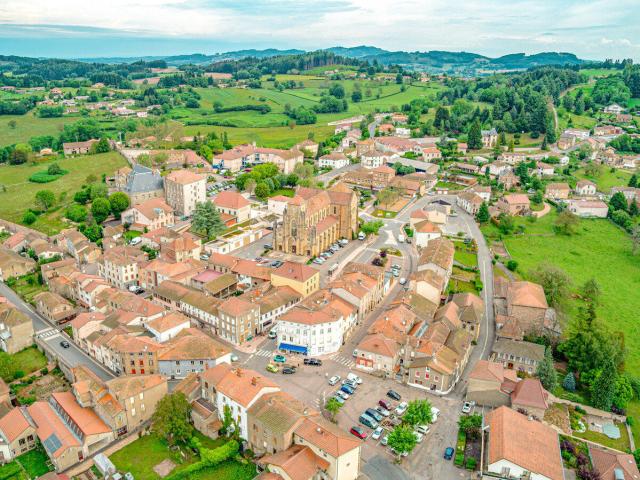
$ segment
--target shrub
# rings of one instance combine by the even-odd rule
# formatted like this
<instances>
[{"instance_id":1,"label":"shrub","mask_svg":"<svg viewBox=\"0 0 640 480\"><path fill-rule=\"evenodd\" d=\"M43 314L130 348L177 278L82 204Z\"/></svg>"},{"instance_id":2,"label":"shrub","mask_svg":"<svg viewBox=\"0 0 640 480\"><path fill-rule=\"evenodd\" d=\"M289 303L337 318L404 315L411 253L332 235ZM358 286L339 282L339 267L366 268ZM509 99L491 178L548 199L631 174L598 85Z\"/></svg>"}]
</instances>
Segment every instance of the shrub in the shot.
<instances>
[{"instance_id":1,"label":"shrub","mask_svg":"<svg viewBox=\"0 0 640 480\"><path fill-rule=\"evenodd\" d=\"M14 379L19 379L24 377L25 375L24 371L20 370L16 370L14 374Z\"/></svg>"},{"instance_id":2,"label":"shrub","mask_svg":"<svg viewBox=\"0 0 640 480\"><path fill-rule=\"evenodd\" d=\"M515 271L516 270L518 266L518 262L515 260L508 260L506 264L507 269L511 271Z\"/></svg>"},{"instance_id":3,"label":"shrub","mask_svg":"<svg viewBox=\"0 0 640 480\"><path fill-rule=\"evenodd\" d=\"M464 453L456 453L455 457L454 458L454 464L457 466L463 466L464 464Z\"/></svg>"},{"instance_id":4,"label":"shrub","mask_svg":"<svg viewBox=\"0 0 640 480\"><path fill-rule=\"evenodd\" d=\"M65 216L70 220L77 222L83 222L87 217L87 209L80 205L72 205L66 209Z\"/></svg>"},{"instance_id":5,"label":"shrub","mask_svg":"<svg viewBox=\"0 0 640 480\"><path fill-rule=\"evenodd\" d=\"M27 211L23 216L22 221L25 225L32 225L37 220L37 216L32 212L31 211Z\"/></svg>"},{"instance_id":6,"label":"shrub","mask_svg":"<svg viewBox=\"0 0 640 480\"><path fill-rule=\"evenodd\" d=\"M48 368L46 367L45 367L39 371L43 375L47 375L49 372Z\"/></svg>"},{"instance_id":7,"label":"shrub","mask_svg":"<svg viewBox=\"0 0 640 480\"><path fill-rule=\"evenodd\" d=\"M475 458L468 458L466 461L466 463L465 468L472 471L476 469L477 461Z\"/></svg>"}]
</instances>

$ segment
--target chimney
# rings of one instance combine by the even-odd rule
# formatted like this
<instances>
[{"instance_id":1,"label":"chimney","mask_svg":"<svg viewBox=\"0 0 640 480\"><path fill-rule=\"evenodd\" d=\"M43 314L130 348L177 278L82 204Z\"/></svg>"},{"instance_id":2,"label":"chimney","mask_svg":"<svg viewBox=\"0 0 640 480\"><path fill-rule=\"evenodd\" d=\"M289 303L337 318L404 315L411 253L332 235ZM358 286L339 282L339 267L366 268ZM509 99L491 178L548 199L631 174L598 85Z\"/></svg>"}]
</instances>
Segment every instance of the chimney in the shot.
<instances>
[{"instance_id":1,"label":"chimney","mask_svg":"<svg viewBox=\"0 0 640 480\"><path fill-rule=\"evenodd\" d=\"M303 410L303 415L306 415L304 416L308 415L308 409L306 406Z\"/></svg>"},{"instance_id":2,"label":"chimney","mask_svg":"<svg viewBox=\"0 0 640 480\"><path fill-rule=\"evenodd\" d=\"M239 367L236 371L236 375L239 377L242 377L242 371Z\"/></svg>"},{"instance_id":3,"label":"chimney","mask_svg":"<svg viewBox=\"0 0 640 480\"><path fill-rule=\"evenodd\" d=\"M254 386L258 385L257 384L257 379L256 377L252 377L251 381L251 385Z\"/></svg>"},{"instance_id":4,"label":"chimney","mask_svg":"<svg viewBox=\"0 0 640 480\"><path fill-rule=\"evenodd\" d=\"M319 427L317 427L316 431L318 434L322 434L323 432L321 428Z\"/></svg>"}]
</instances>

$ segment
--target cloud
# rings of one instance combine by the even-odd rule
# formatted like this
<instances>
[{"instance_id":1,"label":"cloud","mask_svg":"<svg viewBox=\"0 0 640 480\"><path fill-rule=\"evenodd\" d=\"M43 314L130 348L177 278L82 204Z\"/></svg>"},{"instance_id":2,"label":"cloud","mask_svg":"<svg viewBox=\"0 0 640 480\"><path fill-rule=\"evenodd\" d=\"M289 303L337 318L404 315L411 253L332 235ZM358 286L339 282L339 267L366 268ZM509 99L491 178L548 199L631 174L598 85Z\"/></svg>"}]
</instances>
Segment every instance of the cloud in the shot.
<instances>
[{"instance_id":1,"label":"cloud","mask_svg":"<svg viewBox=\"0 0 640 480\"><path fill-rule=\"evenodd\" d=\"M177 45L188 39L197 40L211 52L212 46L240 43L257 48L277 47L322 48L337 45L350 46L369 44L392 50L428 50L439 49L472 51L488 55L499 55L517 51L532 53L545 49L568 51L592 58L640 56L639 46L628 40L637 37L637 19L640 15L640 2L633 0L398 0L326 0L322 2L307 0L112 0L106 2L88 2L84 0L57 0L55 9L48 0L1 0L0 9L0 38L42 38L111 37L132 38L133 43L142 38L174 39Z\"/></svg>"}]
</instances>

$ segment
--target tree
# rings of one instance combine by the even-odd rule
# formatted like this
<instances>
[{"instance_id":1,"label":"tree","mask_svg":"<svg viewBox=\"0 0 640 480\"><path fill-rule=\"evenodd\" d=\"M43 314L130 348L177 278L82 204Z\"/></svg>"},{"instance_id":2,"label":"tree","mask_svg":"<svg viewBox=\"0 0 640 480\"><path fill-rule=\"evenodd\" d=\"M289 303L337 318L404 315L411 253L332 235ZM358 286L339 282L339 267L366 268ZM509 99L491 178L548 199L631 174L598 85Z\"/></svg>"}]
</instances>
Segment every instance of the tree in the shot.
<instances>
[{"instance_id":1,"label":"tree","mask_svg":"<svg viewBox=\"0 0 640 480\"><path fill-rule=\"evenodd\" d=\"M544 290L546 298L550 305L556 308L560 306L569 294L569 288L571 284L571 278L560 268L550 264L544 263L531 272L531 277L537 281L541 285Z\"/></svg>"},{"instance_id":2,"label":"tree","mask_svg":"<svg viewBox=\"0 0 640 480\"><path fill-rule=\"evenodd\" d=\"M417 440L416 436L411 428L407 426L401 425L394 428L388 436L388 446L393 449L396 453L398 460L401 458L401 454L405 452L410 453L415 447L417 443Z\"/></svg>"},{"instance_id":3,"label":"tree","mask_svg":"<svg viewBox=\"0 0 640 480\"><path fill-rule=\"evenodd\" d=\"M116 218L120 218L121 213L128 208L130 204L130 200L127 194L123 192L116 192L109 196L109 202L111 207L111 211Z\"/></svg>"},{"instance_id":4,"label":"tree","mask_svg":"<svg viewBox=\"0 0 640 480\"><path fill-rule=\"evenodd\" d=\"M544 359L539 363L535 374L539 377L540 381L545 389L549 391L553 391L556 387L558 382L557 379L557 373L554 367L553 358L552 359L551 349L548 347L545 352Z\"/></svg>"},{"instance_id":5,"label":"tree","mask_svg":"<svg viewBox=\"0 0 640 480\"><path fill-rule=\"evenodd\" d=\"M628 402L632 400L634 395L634 391L630 381L627 377L623 375L619 375L616 382L615 387L613 398L613 405L620 409L626 409Z\"/></svg>"},{"instance_id":6,"label":"tree","mask_svg":"<svg viewBox=\"0 0 640 480\"><path fill-rule=\"evenodd\" d=\"M363 96L361 91L359 90L354 90L352 93L351 98L354 103L357 103L361 101Z\"/></svg>"},{"instance_id":7,"label":"tree","mask_svg":"<svg viewBox=\"0 0 640 480\"><path fill-rule=\"evenodd\" d=\"M417 399L409 402L407 409L403 417L403 423L407 424L413 427L417 425L426 425L432 422L432 407L429 401L425 399Z\"/></svg>"},{"instance_id":8,"label":"tree","mask_svg":"<svg viewBox=\"0 0 640 480\"><path fill-rule=\"evenodd\" d=\"M512 233L515 228L515 222L513 216L503 213L501 213L498 217L499 222L498 227L501 233L505 235Z\"/></svg>"},{"instance_id":9,"label":"tree","mask_svg":"<svg viewBox=\"0 0 640 480\"><path fill-rule=\"evenodd\" d=\"M36 193L35 197L35 201L36 207L43 211L47 211L55 202L55 195L52 191L48 190L41 190Z\"/></svg>"},{"instance_id":10,"label":"tree","mask_svg":"<svg viewBox=\"0 0 640 480\"><path fill-rule=\"evenodd\" d=\"M98 224L104 222L109 215L111 211L111 206L109 200L102 197L100 197L93 200L91 207L91 212L93 217Z\"/></svg>"},{"instance_id":11,"label":"tree","mask_svg":"<svg viewBox=\"0 0 640 480\"><path fill-rule=\"evenodd\" d=\"M554 223L554 230L558 233L570 236L574 234L579 223L579 220L577 216L567 210L563 210L556 219Z\"/></svg>"},{"instance_id":12,"label":"tree","mask_svg":"<svg viewBox=\"0 0 640 480\"><path fill-rule=\"evenodd\" d=\"M638 179L636 174L633 174L630 179L628 183L629 188L630 187L634 187L634 188L638 186Z\"/></svg>"},{"instance_id":13,"label":"tree","mask_svg":"<svg viewBox=\"0 0 640 480\"><path fill-rule=\"evenodd\" d=\"M562 385L563 388L567 391L571 392L575 392L576 388L576 384L575 377L573 373L574 372L568 372L564 378Z\"/></svg>"},{"instance_id":14,"label":"tree","mask_svg":"<svg viewBox=\"0 0 640 480\"><path fill-rule=\"evenodd\" d=\"M632 254L635 255L637 254L639 249L640 249L640 226L635 226L632 230L631 234L632 244Z\"/></svg>"},{"instance_id":15,"label":"tree","mask_svg":"<svg viewBox=\"0 0 640 480\"><path fill-rule=\"evenodd\" d=\"M60 166L56 163L53 163L48 167L47 172L48 175L62 175L64 172Z\"/></svg>"},{"instance_id":16,"label":"tree","mask_svg":"<svg viewBox=\"0 0 640 480\"><path fill-rule=\"evenodd\" d=\"M190 422L191 405L185 395L181 391L164 396L158 403L152 418L152 429L161 438L167 439L170 444L185 443L191 438L193 432L193 428Z\"/></svg>"},{"instance_id":17,"label":"tree","mask_svg":"<svg viewBox=\"0 0 640 480\"><path fill-rule=\"evenodd\" d=\"M240 428L237 421L233 416L232 411L230 406L225 404L223 408L223 417L222 426L221 430L223 434L239 439L240 432Z\"/></svg>"},{"instance_id":18,"label":"tree","mask_svg":"<svg viewBox=\"0 0 640 480\"><path fill-rule=\"evenodd\" d=\"M480 122L477 119L471 126L468 135L468 141L467 139L468 148L474 150L480 150L483 146L481 128Z\"/></svg>"},{"instance_id":19,"label":"tree","mask_svg":"<svg viewBox=\"0 0 640 480\"><path fill-rule=\"evenodd\" d=\"M489 210L488 207L487 203L483 201L476 215L476 219L479 223L483 224L488 222L490 218Z\"/></svg>"},{"instance_id":20,"label":"tree","mask_svg":"<svg viewBox=\"0 0 640 480\"><path fill-rule=\"evenodd\" d=\"M271 192L269 187L263 180L256 185L255 190L255 196L261 199L266 199L269 195Z\"/></svg>"},{"instance_id":21,"label":"tree","mask_svg":"<svg viewBox=\"0 0 640 480\"><path fill-rule=\"evenodd\" d=\"M588 177L595 178L600 177L602 173L602 169L601 165L593 162L589 162L585 167L585 175L590 176Z\"/></svg>"},{"instance_id":22,"label":"tree","mask_svg":"<svg viewBox=\"0 0 640 480\"><path fill-rule=\"evenodd\" d=\"M458 422L459 428L465 432L469 436L473 438L479 437L482 426L482 415L478 414L471 415L467 415L461 416Z\"/></svg>"},{"instance_id":23,"label":"tree","mask_svg":"<svg viewBox=\"0 0 640 480\"><path fill-rule=\"evenodd\" d=\"M108 141L105 137L102 137L98 142L94 143L91 147L90 152L94 154L101 153L105 153L110 151L110 145Z\"/></svg>"},{"instance_id":24,"label":"tree","mask_svg":"<svg viewBox=\"0 0 640 480\"><path fill-rule=\"evenodd\" d=\"M591 278L584 283L581 287L580 292L584 299L588 302L598 305L601 293L600 286L595 278Z\"/></svg>"},{"instance_id":25,"label":"tree","mask_svg":"<svg viewBox=\"0 0 640 480\"><path fill-rule=\"evenodd\" d=\"M341 409L342 405L335 397L331 397L326 401L325 405L325 409L331 414L331 418L333 422L335 422L335 418L340 409Z\"/></svg>"},{"instance_id":26,"label":"tree","mask_svg":"<svg viewBox=\"0 0 640 480\"><path fill-rule=\"evenodd\" d=\"M590 392L591 402L594 407L602 410L609 411L613 403L616 390L616 385L618 377L617 371L612 359L608 358L604 362L591 387Z\"/></svg>"},{"instance_id":27,"label":"tree","mask_svg":"<svg viewBox=\"0 0 640 480\"><path fill-rule=\"evenodd\" d=\"M345 97L345 90L342 84L338 83L334 83L329 89L329 94L337 98L342 99Z\"/></svg>"},{"instance_id":28,"label":"tree","mask_svg":"<svg viewBox=\"0 0 640 480\"><path fill-rule=\"evenodd\" d=\"M22 219L22 223L26 225L32 225L37 220L37 216L32 212L30 210L25 212Z\"/></svg>"},{"instance_id":29,"label":"tree","mask_svg":"<svg viewBox=\"0 0 640 480\"><path fill-rule=\"evenodd\" d=\"M622 192L616 192L611 198L609 203L610 211L614 211L619 210L626 211L628 207L626 198Z\"/></svg>"},{"instance_id":30,"label":"tree","mask_svg":"<svg viewBox=\"0 0 640 480\"><path fill-rule=\"evenodd\" d=\"M391 204L395 203L398 199L401 193L395 188L391 187L387 187L378 193L377 198L380 204L387 207Z\"/></svg>"},{"instance_id":31,"label":"tree","mask_svg":"<svg viewBox=\"0 0 640 480\"><path fill-rule=\"evenodd\" d=\"M107 198L108 194L108 189L105 183L95 183L89 186L90 199L93 200L97 198Z\"/></svg>"},{"instance_id":32,"label":"tree","mask_svg":"<svg viewBox=\"0 0 640 480\"><path fill-rule=\"evenodd\" d=\"M254 192L256 187L256 182L253 178L249 178L245 183L244 186L244 190L247 191L251 196Z\"/></svg>"},{"instance_id":33,"label":"tree","mask_svg":"<svg viewBox=\"0 0 640 480\"><path fill-rule=\"evenodd\" d=\"M67 208L65 212L65 217L72 221L79 223L85 221L87 217L87 209L81 205L75 204Z\"/></svg>"},{"instance_id":34,"label":"tree","mask_svg":"<svg viewBox=\"0 0 640 480\"><path fill-rule=\"evenodd\" d=\"M20 144L16 144L14 148L9 157L9 164L13 165L17 165L26 163L31 155L32 149L30 145L21 143Z\"/></svg>"},{"instance_id":35,"label":"tree","mask_svg":"<svg viewBox=\"0 0 640 480\"><path fill-rule=\"evenodd\" d=\"M377 235L379 230L384 224L382 221L378 220L374 221L372 221L363 223L361 226L360 230L367 235L371 234L375 234Z\"/></svg>"},{"instance_id":36,"label":"tree","mask_svg":"<svg viewBox=\"0 0 640 480\"><path fill-rule=\"evenodd\" d=\"M192 225L195 231L205 235L209 238L213 238L225 231L226 227L221 219L220 214L213 204L209 201L197 203L193 214Z\"/></svg>"}]
</instances>

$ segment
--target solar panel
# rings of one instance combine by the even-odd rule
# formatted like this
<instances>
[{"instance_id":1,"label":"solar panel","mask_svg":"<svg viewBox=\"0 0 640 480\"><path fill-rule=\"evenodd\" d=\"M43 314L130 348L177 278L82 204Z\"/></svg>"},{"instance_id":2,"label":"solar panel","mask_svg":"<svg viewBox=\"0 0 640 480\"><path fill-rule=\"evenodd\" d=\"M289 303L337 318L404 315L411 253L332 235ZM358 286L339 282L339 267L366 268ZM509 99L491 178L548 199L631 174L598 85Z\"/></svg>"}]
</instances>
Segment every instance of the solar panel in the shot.
<instances>
[{"instance_id":1,"label":"solar panel","mask_svg":"<svg viewBox=\"0 0 640 480\"><path fill-rule=\"evenodd\" d=\"M46 450L51 454L52 454L58 450L62 445L55 433L53 433L47 438L43 441L43 444Z\"/></svg>"}]
</instances>

